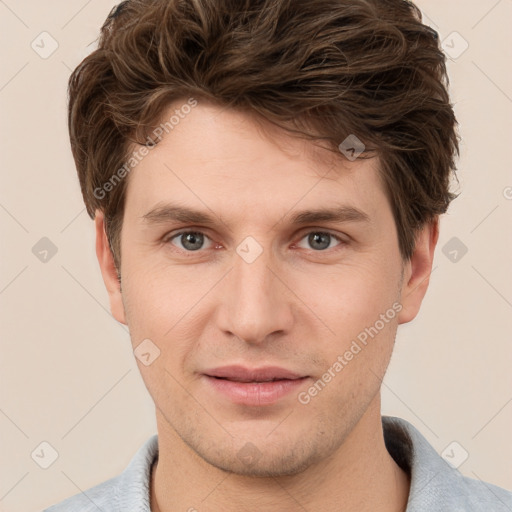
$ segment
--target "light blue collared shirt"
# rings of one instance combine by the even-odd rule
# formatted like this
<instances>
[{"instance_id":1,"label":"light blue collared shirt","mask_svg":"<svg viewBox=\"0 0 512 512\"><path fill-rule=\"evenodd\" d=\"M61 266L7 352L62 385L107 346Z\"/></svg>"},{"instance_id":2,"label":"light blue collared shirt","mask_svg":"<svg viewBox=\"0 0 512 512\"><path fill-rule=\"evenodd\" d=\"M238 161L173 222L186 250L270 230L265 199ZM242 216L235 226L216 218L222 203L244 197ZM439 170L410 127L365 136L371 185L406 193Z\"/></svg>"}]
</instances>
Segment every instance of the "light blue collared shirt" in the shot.
<instances>
[{"instance_id":1,"label":"light blue collared shirt","mask_svg":"<svg viewBox=\"0 0 512 512\"><path fill-rule=\"evenodd\" d=\"M439 455L418 430L405 420L393 417L383 416L382 420L385 441L387 449L398 465L410 474L411 484L406 512L512 512L512 492L490 484L463 476L458 470L454 469ZM43 512L150 512L150 486L151 468L158 455L158 438L155 434L140 448L127 467L120 475L48 508Z\"/></svg>"}]
</instances>

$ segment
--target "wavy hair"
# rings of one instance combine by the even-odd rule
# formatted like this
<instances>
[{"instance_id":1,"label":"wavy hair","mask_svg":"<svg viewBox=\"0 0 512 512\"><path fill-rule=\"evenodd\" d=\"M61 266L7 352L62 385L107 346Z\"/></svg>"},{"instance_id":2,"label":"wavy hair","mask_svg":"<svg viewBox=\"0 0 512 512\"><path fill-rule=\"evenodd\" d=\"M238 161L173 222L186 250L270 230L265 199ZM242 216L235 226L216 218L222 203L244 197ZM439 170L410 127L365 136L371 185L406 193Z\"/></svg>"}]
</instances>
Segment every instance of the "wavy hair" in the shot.
<instances>
[{"instance_id":1,"label":"wavy hair","mask_svg":"<svg viewBox=\"0 0 512 512\"><path fill-rule=\"evenodd\" d=\"M379 155L379 170L394 214L401 255L405 261L412 255L417 230L446 210L456 196L448 189L459 151L455 117L449 97L445 58L436 32L422 23L421 11L407 0L126 0L113 9L102 28L97 49L82 61L70 76L68 120L71 144L87 213L93 218L98 208L105 213L107 234L117 266L120 262L120 239L127 179L122 181L101 198L96 192L125 164L134 143L143 144L171 101L192 96L251 113L309 141L321 140L342 157L337 146L353 133L366 145L366 152Z\"/></svg>"}]
</instances>

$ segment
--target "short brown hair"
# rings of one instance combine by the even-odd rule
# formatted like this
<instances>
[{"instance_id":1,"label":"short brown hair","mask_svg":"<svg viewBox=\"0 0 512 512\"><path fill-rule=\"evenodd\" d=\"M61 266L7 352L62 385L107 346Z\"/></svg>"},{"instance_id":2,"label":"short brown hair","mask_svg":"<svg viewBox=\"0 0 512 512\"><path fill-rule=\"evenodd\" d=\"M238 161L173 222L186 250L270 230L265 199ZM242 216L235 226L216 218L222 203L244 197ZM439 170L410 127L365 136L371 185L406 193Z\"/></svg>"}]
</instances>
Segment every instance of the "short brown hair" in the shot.
<instances>
[{"instance_id":1,"label":"short brown hair","mask_svg":"<svg viewBox=\"0 0 512 512\"><path fill-rule=\"evenodd\" d=\"M105 190L105 186L125 164L134 143L147 144L147 136L171 101L191 96L250 113L308 139L325 141L334 152L351 133L379 156L381 175L393 210L402 258L406 260L412 255L417 230L446 210L456 195L449 191L451 174L455 172L454 161L459 152L455 116L449 100L445 60L436 31L423 24L420 10L407 0L128 0L113 9L102 28L98 48L76 68L69 80L69 128L71 145L88 214L94 218L96 208L105 213L106 230L117 266L120 262L119 247L127 179Z\"/></svg>"}]
</instances>

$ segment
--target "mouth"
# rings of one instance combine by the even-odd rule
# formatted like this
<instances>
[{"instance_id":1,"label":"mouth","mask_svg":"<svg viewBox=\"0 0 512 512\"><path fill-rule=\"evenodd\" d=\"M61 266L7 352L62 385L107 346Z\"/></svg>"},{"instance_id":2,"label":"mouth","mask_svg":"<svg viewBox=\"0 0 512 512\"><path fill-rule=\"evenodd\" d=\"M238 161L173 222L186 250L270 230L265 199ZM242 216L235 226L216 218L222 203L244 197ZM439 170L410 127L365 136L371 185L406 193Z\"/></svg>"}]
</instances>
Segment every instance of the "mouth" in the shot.
<instances>
[{"instance_id":1,"label":"mouth","mask_svg":"<svg viewBox=\"0 0 512 512\"><path fill-rule=\"evenodd\" d=\"M268 367L252 369L240 366L227 366L205 371L204 376L209 386L216 394L228 399L235 404L253 406L271 405L279 401L302 385L309 377L278 367Z\"/></svg>"},{"instance_id":2,"label":"mouth","mask_svg":"<svg viewBox=\"0 0 512 512\"><path fill-rule=\"evenodd\" d=\"M207 375L213 379L228 380L232 382L237 382L248 383L259 384L263 382L275 382L283 380L299 380L297 379L284 379L277 377L275 377L271 379L233 379L226 377L216 377L212 375Z\"/></svg>"},{"instance_id":3,"label":"mouth","mask_svg":"<svg viewBox=\"0 0 512 512\"><path fill-rule=\"evenodd\" d=\"M215 378L245 383L254 382L268 382L280 380L296 380L304 377L301 375L279 367L267 367L251 369L240 366L225 366L204 372L207 376Z\"/></svg>"}]
</instances>

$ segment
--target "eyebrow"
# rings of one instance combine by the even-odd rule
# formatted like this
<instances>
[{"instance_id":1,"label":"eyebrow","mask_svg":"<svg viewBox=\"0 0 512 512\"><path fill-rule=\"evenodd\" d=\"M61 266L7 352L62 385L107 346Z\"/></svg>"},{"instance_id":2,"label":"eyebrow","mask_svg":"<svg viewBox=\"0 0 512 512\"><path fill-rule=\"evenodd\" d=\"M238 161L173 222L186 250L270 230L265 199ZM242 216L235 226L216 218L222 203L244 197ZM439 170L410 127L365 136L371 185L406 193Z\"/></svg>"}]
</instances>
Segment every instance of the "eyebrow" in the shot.
<instances>
[{"instance_id":1,"label":"eyebrow","mask_svg":"<svg viewBox=\"0 0 512 512\"><path fill-rule=\"evenodd\" d=\"M300 211L292 214L290 224L298 226L311 223L320 222L362 222L371 223L370 216L361 210L351 206L342 205L334 208L322 208ZM212 226L216 224L215 218L209 214L193 209L169 204L156 207L141 217L144 222L150 224L157 224L171 222L193 223Z\"/></svg>"},{"instance_id":2,"label":"eyebrow","mask_svg":"<svg viewBox=\"0 0 512 512\"><path fill-rule=\"evenodd\" d=\"M141 217L145 222L153 224L163 223L171 221L176 221L186 223L195 223L209 225L215 224L213 217L205 213L192 209L178 206L168 205L164 205L153 209Z\"/></svg>"}]
</instances>

